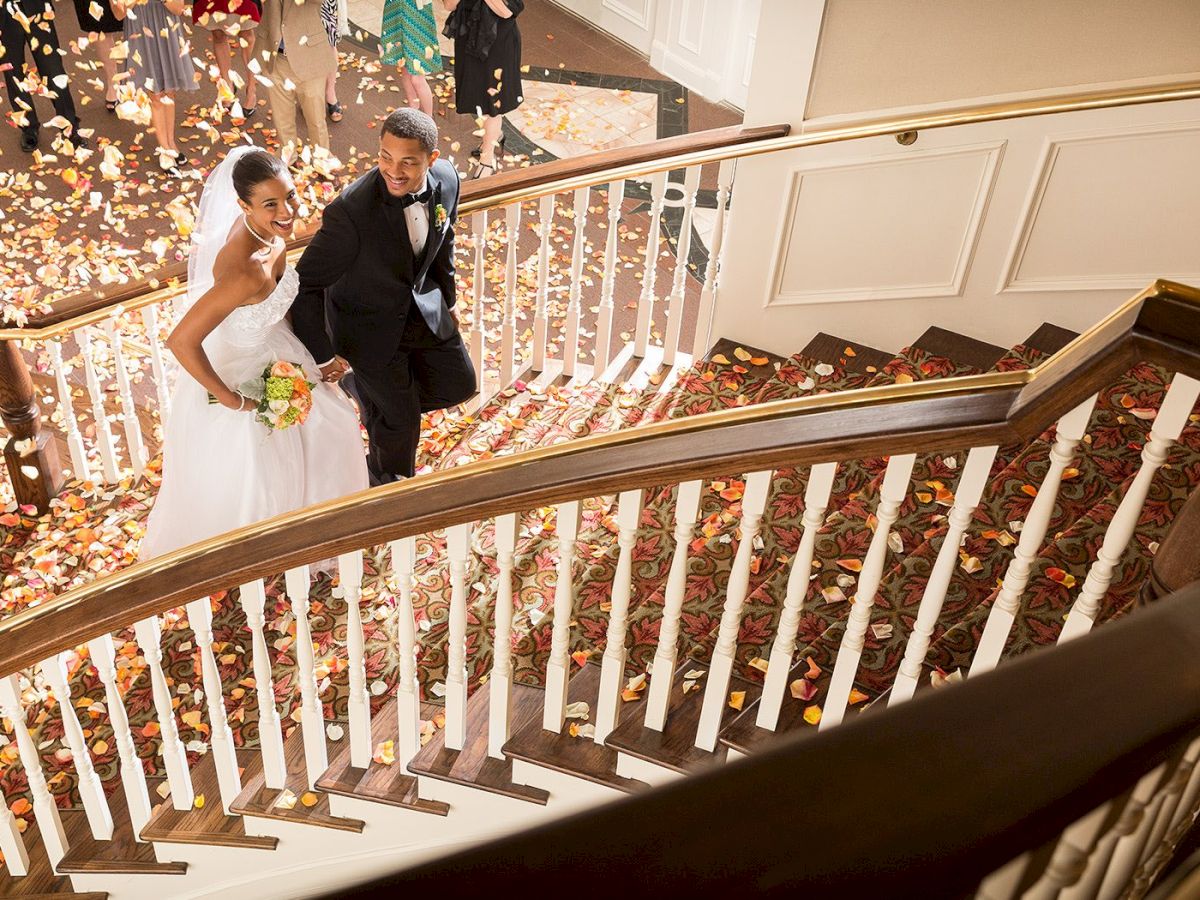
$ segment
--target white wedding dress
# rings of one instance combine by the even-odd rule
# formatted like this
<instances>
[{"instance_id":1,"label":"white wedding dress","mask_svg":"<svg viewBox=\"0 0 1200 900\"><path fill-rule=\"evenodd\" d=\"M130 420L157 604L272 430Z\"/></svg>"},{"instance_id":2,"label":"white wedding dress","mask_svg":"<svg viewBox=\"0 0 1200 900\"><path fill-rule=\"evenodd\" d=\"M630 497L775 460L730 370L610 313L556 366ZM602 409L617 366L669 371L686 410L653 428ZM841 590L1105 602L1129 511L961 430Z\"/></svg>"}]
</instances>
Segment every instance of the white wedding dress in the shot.
<instances>
[{"instance_id":1,"label":"white wedding dress","mask_svg":"<svg viewBox=\"0 0 1200 900\"><path fill-rule=\"evenodd\" d=\"M279 359L301 365L313 387L313 407L304 423L273 432L248 411L239 412L208 401L208 391L184 370L180 369L164 436L162 483L150 515L138 559L147 559L257 521L368 488L367 461L357 413L349 397L337 386L321 382L318 367L285 318L300 285L296 270L289 265L273 292L260 303L237 308L205 338L203 346L216 372L227 385L251 396L247 383L259 382L264 368ZM225 235L231 223L221 220Z\"/></svg>"}]
</instances>

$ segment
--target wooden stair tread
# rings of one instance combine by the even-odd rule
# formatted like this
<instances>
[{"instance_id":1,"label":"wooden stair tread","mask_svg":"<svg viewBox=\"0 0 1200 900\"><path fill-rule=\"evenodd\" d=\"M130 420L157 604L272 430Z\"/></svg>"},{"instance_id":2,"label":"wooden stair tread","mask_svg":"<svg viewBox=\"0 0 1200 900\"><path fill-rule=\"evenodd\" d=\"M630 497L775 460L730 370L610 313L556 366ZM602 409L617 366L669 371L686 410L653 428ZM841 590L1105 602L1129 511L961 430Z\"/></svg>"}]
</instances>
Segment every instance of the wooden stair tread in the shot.
<instances>
[{"instance_id":1,"label":"wooden stair tread","mask_svg":"<svg viewBox=\"0 0 1200 900\"><path fill-rule=\"evenodd\" d=\"M732 363L751 368L749 361L738 360L735 350L739 348L749 353L754 358L766 358L769 362L759 365L774 367L787 361L787 357L776 354L745 344L740 344L726 338L721 338L713 346L705 356L704 361L710 361L718 355L722 355Z\"/></svg>"},{"instance_id":2,"label":"wooden stair tread","mask_svg":"<svg viewBox=\"0 0 1200 900\"><path fill-rule=\"evenodd\" d=\"M60 892L46 893L41 892L37 893L10 892L6 890L0 892L0 896L11 896L20 897L24 900L62 900L62 898L72 898L72 900L106 900L110 895L106 892L76 892L66 889Z\"/></svg>"},{"instance_id":3,"label":"wooden stair tread","mask_svg":"<svg viewBox=\"0 0 1200 900\"><path fill-rule=\"evenodd\" d=\"M643 782L616 774L617 751L590 738L572 737L569 732L570 719L562 734L546 730L542 726L541 716L536 716L517 732L504 746L503 751L508 756L627 792L632 792L649 787ZM574 673L568 684L568 703L586 702L593 713L597 707L599 693L601 666L590 662ZM536 688L543 696L540 704L544 705L544 689Z\"/></svg>"},{"instance_id":4,"label":"wooden stair tread","mask_svg":"<svg viewBox=\"0 0 1200 900\"><path fill-rule=\"evenodd\" d=\"M278 838L269 836L253 836L246 833L243 819L239 816L225 814L222 808L219 783L214 759L210 753L203 756L199 764L191 770L194 791L197 796L204 795L205 803L203 809L176 810L169 800L158 803L152 810L150 820L141 833L142 840L205 845L239 847L272 850L278 845ZM258 754L244 749L237 753L239 765L243 770L243 783L253 775L256 766L261 768Z\"/></svg>"},{"instance_id":5,"label":"wooden stair tread","mask_svg":"<svg viewBox=\"0 0 1200 900\"><path fill-rule=\"evenodd\" d=\"M395 763L388 765L372 761L366 769L352 766L349 741L342 741L336 756L331 757L329 767L316 784L319 789L327 792L444 816L449 813L449 805L443 802L421 799L417 793L417 778L407 772L403 766ZM398 721L395 701L390 699L372 719L372 747L386 740L397 740ZM421 712L422 718L430 719L440 711L439 707L423 704Z\"/></svg>"},{"instance_id":6,"label":"wooden stair tread","mask_svg":"<svg viewBox=\"0 0 1200 900\"><path fill-rule=\"evenodd\" d=\"M21 876L11 874L6 864L0 871L0 897L40 898L47 897L81 896L73 893L69 877L56 874L52 868L31 811L26 817L29 824L22 837L29 859L28 874ZM98 893L96 897L107 896Z\"/></svg>"},{"instance_id":7,"label":"wooden stair tread","mask_svg":"<svg viewBox=\"0 0 1200 900\"><path fill-rule=\"evenodd\" d=\"M774 731L759 727L756 723L759 701L757 695L753 703L746 702L742 711L723 728L719 737L720 743L743 754L749 754L759 751L782 735L800 728L816 729L804 721L803 714L806 707L821 700L802 701L793 697L789 691L785 691L783 701ZM787 680L789 685L795 678L802 678L809 668L804 657L792 663Z\"/></svg>"},{"instance_id":8,"label":"wooden stair tread","mask_svg":"<svg viewBox=\"0 0 1200 900\"><path fill-rule=\"evenodd\" d=\"M361 820L333 815L330 811L328 794L314 790L317 801L313 806L305 806L300 799L308 791L302 731L297 726L284 741L286 772L285 787L281 789L267 788L261 763L245 773L243 779L243 789L230 808L233 813L351 832L361 832L365 825ZM295 796L296 802L290 809L277 803L289 791ZM342 746L326 740L330 757L336 757ZM348 745L349 739L347 735L341 740Z\"/></svg>"},{"instance_id":9,"label":"wooden stair tread","mask_svg":"<svg viewBox=\"0 0 1200 900\"><path fill-rule=\"evenodd\" d=\"M862 374L873 374L882 368L894 358L893 354L822 332L820 332L802 349L801 354L810 358ZM847 347L853 350L853 355L847 355L845 351Z\"/></svg>"},{"instance_id":10,"label":"wooden stair tread","mask_svg":"<svg viewBox=\"0 0 1200 900\"><path fill-rule=\"evenodd\" d=\"M1026 346L1042 351L1047 354L1052 354L1061 349L1077 337L1078 333L1050 323L1043 323L1032 335L1023 342Z\"/></svg>"},{"instance_id":11,"label":"wooden stair tread","mask_svg":"<svg viewBox=\"0 0 1200 900\"><path fill-rule=\"evenodd\" d=\"M410 762L408 768L411 773L471 787L538 804L545 805L549 796L546 790L513 783L511 776L512 763L510 759L499 760L488 756L488 733L489 687L484 684L469 699L467 705L466 745L461 751L446 748L444 731L439 731ZM519 732L534 716L540 720L542 689L515 682L513 686L511 730Z\"/></svg>"},{"instance_id":12,"label":"wooden stair tread","mask_svg":"<svg viewBox=\"0 0 1200 900\"><path fill-rule=\"evenodd\" d=\"M694 746L702 707L708 664L694 659L686 659L675 671L672 681L665 729L659 732L644 726L646 704L644 691L635 708L629 710L605 742L610 746L631 756L687 774L724 758L727 749L719 741L713 753ZM746 691L743 707L752 704L761 692L761 685L743 678L735 673L731 677L729 691ZM697 688L684 695L683 688L686 674L692 670L703 671L706 675L697 680ZM725 702L722 718L722 728L739 715L739 711L732 708Z\"/></svg>"},{"instance_id":13,"label":"wooden stair tread","mask_svg":"<svg viewBox=\"0 0 1200 900\"><path fill-rule=\"evenodd\" d=\"M182 875L188 870L185 862L158 862L151 843L140 843L136 840L123 790L116 790L107 799L114 826L112 839L98 842L93 836L85 812L78 810L63 811L61 815L69 849L57 866L59 873L159 874ZM149 779L151 796L157 796L155 788L162 779Z\"/></svg>"},{"instance_id":14,"label":"wooden stair tread","mask_svg":"<svg viewBox=\"0 0 1200 900\"><path fill-rule=\"evenodd\" d=\"M1007 349L936 326L931 326L912 345L917 348L937 356L949 359L961 365L971 366L982 372L988 371L1007 353Z\"/></svg>"}]
</instances>

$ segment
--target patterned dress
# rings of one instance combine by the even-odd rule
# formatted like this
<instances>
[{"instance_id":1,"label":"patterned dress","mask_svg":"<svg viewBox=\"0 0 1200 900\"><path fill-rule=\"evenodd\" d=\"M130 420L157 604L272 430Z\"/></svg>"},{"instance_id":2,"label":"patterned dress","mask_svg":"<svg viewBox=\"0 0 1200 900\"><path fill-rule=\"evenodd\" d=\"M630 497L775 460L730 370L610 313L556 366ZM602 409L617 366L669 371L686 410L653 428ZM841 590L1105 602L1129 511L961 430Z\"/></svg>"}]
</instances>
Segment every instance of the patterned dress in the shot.
<instances>
[{"instance_id":1,"label":"patterned dress","mask_svg":"<svg viewBox=\"0 0 1200 900\"><path fill-rule=\"evenodd\" d=\"M427 75L439 72L444 68L440 52L432 0L386 0L383 16L381 43L382 47L381 60L386 65L403 65L413 74Z\"/></svg>"}]
</instances>

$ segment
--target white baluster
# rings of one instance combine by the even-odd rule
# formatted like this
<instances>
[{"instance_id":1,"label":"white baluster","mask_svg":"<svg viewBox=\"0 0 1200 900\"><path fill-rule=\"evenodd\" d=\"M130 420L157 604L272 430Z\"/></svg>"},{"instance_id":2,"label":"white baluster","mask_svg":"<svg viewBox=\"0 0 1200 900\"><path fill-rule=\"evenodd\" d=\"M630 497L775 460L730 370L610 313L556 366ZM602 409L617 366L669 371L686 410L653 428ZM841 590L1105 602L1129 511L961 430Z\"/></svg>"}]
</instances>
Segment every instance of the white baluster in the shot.
<instances>
[{"instance_id":1,"label":"white baluster","mask_svg":"<svg viewBox=\"0 0 1200 900\"><path fill-rule=\"evenodd\" d=\"M72 463L72 472L77 479L86 481L92 478L83 440L73 406L71 389L67 380L60 340L51 340L48 345L56 382L60 412Z\"/></svg>"},{"instance_id":2,"label":"white baluster","mask_svg":"<svg viewBox=\"0 0 1200 900\"><path fill-rule=\"evenodd\" d=\"M497 588L493 648L493 665L489 681L489 726L488 739L489 757L505 760L502 748L510 737L512 714L512 641L513 593L512 589L514 556L517 532L517 515L511 513L497 517L495 528L495 542L498 570L496 577Z\"/></svg>"},{"instance_id":3,"label":"white baluster","mask_svg":"<svg viewBox=\"0 0 1200 900\"><path fill-rule=\"evenodd\" d=\"M976 447L969 452L956 488L954 502L948 516L948 528L925 587L914 624L887 705L896 705L912 698L919 681L922 663L929 648L933 630L937 623L958 561L958 553L963 536L972 520L973 511L980 502L998 447Z\"/></svg>"},{"instance_id":4,"label":"white baluster","mask_svg":"<svg viewBox=\"0 0 1200 900\"><path fill-rule=\"evenodd\" d=\"M678 353L684 314L684 303L692 234L692 223L702 166L696 165L686 169L682 198L683 212L678 240L672 290L668 306L667 325L664 340L664 365L674 365Z\"/></svg>"},{"instance_id":5,"label":"white baluster","mask_svg":"<svg viewBox=\"0 0 1200 900\"><path fill-rule=\"evenodd\" d=\"M372 758L372 745L370 697L367 685L365 661L365 641L360 604L362 592L363 564L362 550L338 556L339 587L346 601L347 613L347 645L349 680L348 714L351 745L351 764L358 768L367 768Z\"/></svg>"},{"instance_id":6,"label":"white baluster","mask_svg":"<svg viewBox=\"0 0 1200 900\"><path fill-rule=\"evenodd\" d=\"M519 370L516 347L516 315L518 306L517 293L517 256L521 210L521 203L515 202L506 207L506 235L507 251L505 275L505 294L501 357L502 363L502 385L507 386L515 379Z\"/></svg>"},{"instance_id":7,"label":"white baluster","mask_svg":"<svg viewBox=\"0 0 1200 900\"><path fill-rule=\"evenodd\" d=\"M141 476L144 471L147 455L137 411L125 362L123 342L118 322L115 317L105 321L102 326L112 349L114 368L121 402L126 442L135 478Z\"/></svg>"},{"instance_id":8,"label":"white baluster","mask_svg":"<svg viewBox=\"0 0 1200 900\"><path fill-rule=\"evenodd\" d=\"M65 654L60 654L41 663L40 667L57 700L63 723L65 740L72 754L81 798L93 837L97 840L111 840L113 832L113 820L100 779L94 768L84 735L73 704L67 669Z\"/></svg>"},{"instance_id":9,"label":"white baluster","mask_svg":"<svg viewBox=\"0 0 1200 900\"><path fill-rule=\"evenodd\" d=\"M151 807L144 769L136 750L126 711L116 678L115 654L116 648L111 635L105 634L88 642L91 658L105 687L106 703L120 760L120 771L122 784L135 836L141 842L140 833L148 822L151 814Z\"/></svg>"},{"instance_id":10,"label":"white baluster","mask_svg":"<svg viewBox=\"0 0 1200 900\"><path fill-rule=\"evenodd\" d=\"M264 634L265 587L261 579L240 585L240 601L252 639L252 655L255 677L259 732L265 784L270 789L284 789L287 773L280 719L275 701L271 659ZM351 602L353 588L346 588L350 619L357 610L357 602ZM354 676L354 660L351 654L351 681Z\"/></svg>"},{"instance_id":11,"label":"white baluster","mask_svg":"<svg viewBox=\"0 0 1200 900\"><path fill-rule=\"evenodd\" d=\"M568 501L557 506L556 534L558 553L557 576L554 599L551 652L547 664L546 689L543 728L559 734L564 726L567 703L570 659L569 652L570 628L574 599L573 565L576 552L576 542L581 515L581 501Z\"/></svg>"},{"instance_id":12,"label":"white baluster","mask_svg":"<svg viewBox=\"0 0 1200 900\"><path fill-rule=\"evenodd\" d=\"M534 319L533 370L540 373L545 370L547 356L548 326L547 307L555 196L551 194L539 198L539 212L538 233L539 237L538 278Z\"/></svg>"},{"instance_id":13,"label":"white baluster","mask_svg":"<svg viewBox=\"0 0 1200 900\"><path fill-rule=\"evenodd\" d=\"M576 190L574 194L574 240L568 305L564 335L564 375L571 377L575 375L578 363L581 308L581 295L586 242L586 228L590 188L584 187Z\"/></svg>"},{"instance_id":14,"label":"white baluster","mask_svg":"<svg viewBox=\"0 0 1200 900\"><path fill-rule=\"evenodd\" d=\"M26 876L29 871L29 857L17 822L9 807L6 803L0 802L0 838L0 850L3 854L5 867L11 876Z\"/></svg>"},{"instance_id":15,"label":"white baluster","mask_svg":"<svg viewBox=\"0 0 1200 900\"><path fill-rule=\"evenodd\" d=\"M21 700L21 691L18 676L14 674L0 678L0 712L11 721L13 733L18 745L19 757L24 768L32 797L33 810L40 836L52 866L56 867L67 851L68 845L63 826L55 800L49 790L41 765L39 753L29 733Z\"/></svg>"},{"instance_id":16,"label":"white baluster","mask_svg":"<svg viewBox=\"0 0 1200 900\"><path fill-rule=\"evenodd\" d=\"M328 760L323 709L319 694L314 649L309 620L310 600L310 577L308 566L301 566L285 572L285 585L296 625L296 664L301 693L301 728L305 752L306 774L309 788L313 788L328 767Z\"/></svg>"},{"instance_id":17,"label":"white baluster","mask_svg":"<svg viewBox=\"0 0 1200 900\"><path fill-rule=\"evenodd\" d=\"M1095 394L1061 418L1057 424L1055 441L1049 452L1049 467L1025 518L1014 553L1003 580L1001 588L991 608L969 671L970 677L993 669L1000 659L1053 514L1065 469L1073 462L1077 448L1083 437L1097 399Z\"/></svg>"},{"instance_id":18,"label":"white baluster","mask_svg":"<svg viewBox=\"0 0 1200 900\"><path fill-rule=\"evenodd\" d=\"M1141 782L1137 786L1124 814L1114 830L1121 832L1097 896L1098 900L1113 900L1122 894L1129 883L1139 862L1162 799L1158 788L1162 783L1165 768L1165 763L1153 770L1149 796L1140 796Z\"/></svg>"},{"instance_id":19,"label":"white baluster","mask_svg":"<svg viewBox=\"0 0 1200 900\"><path fill-rule=\"evenodd\" d=\"M87 326L75 331L75 336L80 349L85 371L86 381L91 402L96 431L96 441L100 452L103 477L107 483L116 483L120 477L114 442L104 405L104 394L97 375L92 355L92 344L90 330Z\"/></svg>"},{"instance_id":20,"label":"white baluster","mask_svg":"<svg viewBox=\"0 0 1200 900\"><path fill-rule=\"evenodd\" d=\"M1200 794L1200 741L1190 746L1187 756L1194 759L1193 766L1171 822L1172 829L1177 826L1185 820L1190 822L1194 817L1197 800Z\"/></svg>"},{"instance_id":21,"label":"white baluster","mask_svg":"<svg viewBox=\"0 0 1200 900\"><path fill-rule=\"evenodd\" d=\"M1086 634L1091 629L1118 565L1133 536L1155 474L1167 459L1172 445L1179 437L1200 394L1200 381L1182 374L1176 374L1161 405L1142 453L1142 465L1108 525L1102 545L1063 627L1058 643L1062 643Z\"/></svg>"},{"instance_id":22,"label":"white baluster","mask_svg":"<svg viewBox=\"0 0 1200 900\"><path fill-rule=\"evenodd\" d=\"M1015 900L1019 896L1018 890L1030 860L1030 853L1025 853L1011 860L999 869L993 872L982 881L972 900Z\"/></svg>"},{"instance_id":23,"label":"white baluster","mask_svg":"<svg viewBox=\"0 0 1200 900\"><path fill-rule=\"evenodd\" d=\"M170 412L170 398L171 394L164 363L162 345L160 339L157 312L157 307L152 304L141 308L141 317L144 325L151 354L151 368L158 400L160 421L165 425Z\"/></svg>"},{"instance_id":24,"label":"white baluster","mask_svg":"<svg viewBox=\"0 0 1200 900\"><path fill-rule=\"evenodd\" d=\"M817 535L823 524L837 468L837 463L822 463L812 466L806 487L801 539L790 569L779 626L773 643L756 721L758 727L775 731L787 688L803 606L812 574L812 563Z\"/></svg>"},{"instance_id":25,"label":"white baluster","mask_svg":"<svg viewBox=\"0 0 1200 900\"><path fill-rule=\"evenodd\" d=\"M699 359L706 354L710 346L711 327L718 284L718 278L728 211L728 203L737 160L727 159L720 162L716 200L716 216L709 248L709 253L697 316L697 321L693 345L693 357Z\"/></svg>"},{"instance_id":26,"label":"white baluster","mask_svg":"<svg viewBox=\"0 0 1200 900\"><path fill-rule=\"evenodd\" d=\"M833 727L842 721L857 672L876 593L883 575L888 553L888 539L891 527L896 520L908 487L915 458L914 454L890 456L881 488L876 514L877 523L859 575L846 627L836 658L819 729Z\"/></svg>"},{"instance_id":27,"label":"white baluster","mask_svg":"<svg viewBox=\"0 0 1200 900\"><path fill-rule=\"evenodd\" d=\"M479 211L472 214L472 237L474 253L473 288L473 308L470 338L470 354L477 376L477 388L482 400L486 381L484 368L485 352L484 308L487 301L485 266L485 256L487 244L487 211Z\"/></svg>"},{"instance_id":28,"label":"white baluster","mask_svg":"<svg viewBox=\"0 0 1200 900\"><path fill-rule=\"evenodd\" d=\"M600 684L595 721L594 741L600 745L616 727L619 717L620 700L627 656L625 643L632 582L632 559L642 507L642 490L623 491L619 496L617 518L619 556L613 580L605 650L602 661Z\"/></svg>"},{"instance_id":29,"label":"white baluster","mask_svg":"<svg viewBox=\"0 0 1200 900\"><path fill-rule=\"evenodd\" d=\"M179 736L175 720L171 694L162 666L161 636L160 625L157 615L137 622L134 627L137 641L145 659L151 682L153 698L160 729L160 748L170 789L173 808L180 810L191 810L194 800L194 791L188 767L185 748Z\"/></svg>"},{"instance_id":30,"label":"white baluster","mask_svg":"<svg viewBox=\"0 0 1200 900\"><path fill-rule=\"evenodd\" d=\"M463 524L448 527L446 532L451 588L448 635L444 738L446 747L455 750L463 750L466 740L467 674L466 665L467 573L472 534L471 524Z\"/></svg>"},{"instance_id":31,"label":"white baluster","mask_svg":"<svg viewBox=\"0 0 1200 900\"><path fill-rule=\"evenodd\" d=\"M420 749L420 705L418 691L416 664L417 643L412 599L415 563L415 538L408 537L389 543L392 571L397 591L396 603L398 620L397 632L399 660L399 679L396 699L398 724L397 763L404 768Z\"/></svg>"},{"instance_id":32,"label":"white baluster","mask_svg":"<svg viewBox=\"0 0 1200 900\"><path fill-rule=\"evenodd\" d=\"M741 508L740 537L729 577L726 598L706 682L702 708L694 746L711 752L716 745L723 713L726 707L743 607L748 590L753 547L759 532L772 475L770 469L749 474L746 479Z\"/></svg>"},{"instance_id":33,"label":"white baluster","mask_svg":"<svg viewBox=\"0 0 1200 900\"><path fill-rule=\"evenodd\" d=\"M647 702L644 720L645 726L661 732L665 726L671 687L676 666L680 622L686 591L689 548L695 529L703 483L699 479L679 484L675 508L674 549L664 595L664 609L647 694Z\"/></svg>"},{"instance_id":34,"label":"white baluster","mask_svg":"<svg viewBox=\"0 0 1200 900\"><path fill-rule=\"evenodd\" d=\"M1183 796L1200 757L1200 740L1194 740L1189 746L1184 756L1179 762L1166 789L1163 802L1150 833L1147 843L1147 848L1157 848L1161 846L1178 813Z\"/></svg>"},{"instance_id":35,"label":"white baluster","mask_svg":"<svg viewBox=\"0 0 1200 900\"><path fill-rule=\"evenodd\" d=\"M634 356L644 357L649 345L655 300L654 290L657 274L661 221L661 216L667 184L667 172L659 172L651 175L651 208L649 215L650 219L647 231L647 239L642 289L638 304L638 311L635 335Z\"/></svg>"},{"instance_id":36,"label":"white baluster","mask_svg":"<svg viewBox=\"0 0 1200 900\"><path fill-rule=\"evenodd\" d=\"M235 745L224 701L222 681L214 652L213 618L210 598L203 597L186 604L188 618L200 653L201 673L210 727L210 750L217 775L222 806L226 814L230 814L230 806L241 792L242 787Z\"/></svg>"},{"instance_id":37,"label":"white baluster","mask_svg":"<svg viewBox=\"0 0 1200 900\"><path fill-rule=\"evenodd\" d=\"M607 227L602 286L594 350L594 375L599 376L607 367L612 358L611 343L615 308L614 297L619 249L619 222L624 198L625 180L617 180L608 185Z\"/></svg>"},{"instance_id":38,"label":"white baluster","mask_svg":"<svg viewBox=\"0 0 1200 900\"><path fill-rule=\"evenodd\" d=\"M1062 889L1077 883L1086 871L1090 854L1100 836L1109 811L1109 804L1105 803L1075 822L1063 832L1039 880L1022 896L1022 900L1055 900Z\"/></svg>"}]
</instances>

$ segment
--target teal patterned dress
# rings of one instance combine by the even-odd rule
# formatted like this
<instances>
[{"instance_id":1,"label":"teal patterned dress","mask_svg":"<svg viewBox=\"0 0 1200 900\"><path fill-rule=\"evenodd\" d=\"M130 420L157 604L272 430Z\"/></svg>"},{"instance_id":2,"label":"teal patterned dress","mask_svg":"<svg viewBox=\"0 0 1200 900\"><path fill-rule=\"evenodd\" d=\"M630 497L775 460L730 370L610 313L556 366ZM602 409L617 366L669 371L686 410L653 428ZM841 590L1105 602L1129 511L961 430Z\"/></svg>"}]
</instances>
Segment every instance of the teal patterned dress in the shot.
<instances>
[{"instance_id":1,"label":"teal patterned dress","mask_svg":"<svg viewBox=\"0 0 1200 900\"><path fill-rule=\"evenodd\" d=\"M411 74L429 75L442 71L443 64L439 49L437 29L432 0L386 0L382 23L381 50L381 62L390 65L404 65Z\"/></svg>"}]
</instances>

